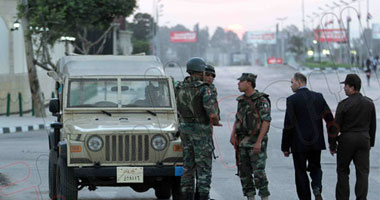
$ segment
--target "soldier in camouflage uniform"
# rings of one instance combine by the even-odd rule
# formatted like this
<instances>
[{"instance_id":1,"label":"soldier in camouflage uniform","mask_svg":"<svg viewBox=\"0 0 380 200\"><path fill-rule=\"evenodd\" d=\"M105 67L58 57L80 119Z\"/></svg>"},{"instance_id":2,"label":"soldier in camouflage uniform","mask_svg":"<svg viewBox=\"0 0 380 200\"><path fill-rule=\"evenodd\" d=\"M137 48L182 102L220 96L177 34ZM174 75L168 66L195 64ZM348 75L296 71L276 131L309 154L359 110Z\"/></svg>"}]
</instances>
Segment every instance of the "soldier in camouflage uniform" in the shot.
<instances>
[{"instance_id":1,"label":"soldier in camouflage uniform","mask_svg":"<svg viewBox=\"0 0 380 200\"><path fill-rule=\"evenodd\" d=\"M216 100L213 96L210 88L207 84L203 82L204 72L206 64L202 58L192 58L187 63L187 71L190 75L190 77L186 77L184 81L179 83L176 88L176 96L177 106L180 118L180 130L183 147L184 167L184 172L181 179L182 195L182 199L189 200L193 200L194 190L194 176L197 172L199 180L197 182L197 186L199 186L200 200L204 200L208 199L211 181L212 155L212 125L219 125L219 119L217 115L217 111L215 106Z\"/></svg>"},{"instance_id":2,"label":"soldier in camouflage uniform","mask_svg":"<svg viewBox=\"0 0 380 200\"><path fill-rule=\"evenodd\" d=\"M243 73L239 80L238 84L240 92L244 92L244 95L242 95L237 98L238 104L238 108L235 121L230 140L231 144L235 145L237 163L238 167L238 174L240 177L244 195L247 196L248 200L255 200L256 189L257 189L262 200L267 200L270 193L268 189L268 182L265 171L265 167L267 156L266 150L268 141L267 132L268 132L271 119L271 110L270 101L267 94L255 90L257 75L249 73ZM254 178L251 177L253 173Z\"/></svg>"},{"instance_id":3,"label":"soldier in camouflage uniform","mask_svg":"<svg viewBox=\"0 0 380 200\"><path fill-rule=\"evenodd\" d=\"M216 76L215 69L212 65L208 64L206 64L204 80L205 83L209 84L210 90L211 88L212 95L213 95L216 100L217 98L217 90L214 84L213 83ZM218 111L218 116L220 120L220 110L218 106L218 103L216 103L215 106L216 106Z\"/></svg>"}]
</instances>

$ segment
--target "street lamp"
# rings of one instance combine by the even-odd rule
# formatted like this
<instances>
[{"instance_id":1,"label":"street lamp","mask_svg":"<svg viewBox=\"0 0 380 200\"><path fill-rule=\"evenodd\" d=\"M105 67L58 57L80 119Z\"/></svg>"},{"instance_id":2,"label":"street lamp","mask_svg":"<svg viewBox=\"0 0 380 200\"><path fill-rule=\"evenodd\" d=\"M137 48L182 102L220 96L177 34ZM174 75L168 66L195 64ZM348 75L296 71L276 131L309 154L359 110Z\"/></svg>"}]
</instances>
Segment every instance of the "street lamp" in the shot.
<instances>
[{"instance_id":1,"label":"street lamp","mask_svg":"<svg viewBox=\"0 0 380 200\"><path fill-rule=\"evenodd\" d=\"M283 20L284 22L287 18L288 17L284 17L280 18L277 18L275 19L281 22L281 31L283 28Z\"/></svg>"},{"instance_id":2,"label":"street lamp","mask_svg":"<svg viewBox=\"0 0 380 200\"><path fill-rule=\"evenodd\" d=\"M20 21L19 23L18 18L13 24L12 28L9 30L13 31L18 30L20 26Z\"/></svg>"}]
</instances>

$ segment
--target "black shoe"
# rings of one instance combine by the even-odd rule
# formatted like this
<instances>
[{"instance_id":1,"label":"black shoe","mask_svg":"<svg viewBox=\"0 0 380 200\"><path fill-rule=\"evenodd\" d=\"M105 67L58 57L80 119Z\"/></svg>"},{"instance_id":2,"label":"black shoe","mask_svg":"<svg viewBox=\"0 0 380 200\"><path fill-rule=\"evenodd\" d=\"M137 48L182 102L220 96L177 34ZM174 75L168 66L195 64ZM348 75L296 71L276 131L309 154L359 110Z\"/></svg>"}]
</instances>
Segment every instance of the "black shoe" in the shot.
<instances>
[{"instance_id":1,"label":"black shoe","mask_svg":"<svg viewBox=\"0 0 380 200\"><path fill-rule=\"evenodd\" d=\"M315 195L315 200L323 200L322 196L319 194L320 195Z\"/></svg>"}]
</instances>

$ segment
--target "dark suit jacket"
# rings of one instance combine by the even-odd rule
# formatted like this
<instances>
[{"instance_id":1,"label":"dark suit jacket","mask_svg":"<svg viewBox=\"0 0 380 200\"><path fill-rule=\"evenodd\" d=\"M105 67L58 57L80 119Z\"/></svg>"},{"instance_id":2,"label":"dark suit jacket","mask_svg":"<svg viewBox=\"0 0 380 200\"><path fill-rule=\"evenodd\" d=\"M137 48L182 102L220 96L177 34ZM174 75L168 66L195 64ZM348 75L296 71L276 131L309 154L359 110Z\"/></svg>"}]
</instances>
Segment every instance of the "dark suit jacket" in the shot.
<instances>
[{"instance_id":1,"label":"dark suit jacket","mask_svg":"<svg viewBox=\"0 0 380 200\"><path fill-rule=\"evenodd\" d=\"M305 152L326 149L323 131L323 124L322 119L325 119L329 133L332 139L337 136L337 130L334 121L334 119L329 107L326 102L321 93L313 92L306 88L302 88L295 91L297 92L287 98L287 105L283 133L281 149L285 152Z\"/></svg>"}]
</instances>

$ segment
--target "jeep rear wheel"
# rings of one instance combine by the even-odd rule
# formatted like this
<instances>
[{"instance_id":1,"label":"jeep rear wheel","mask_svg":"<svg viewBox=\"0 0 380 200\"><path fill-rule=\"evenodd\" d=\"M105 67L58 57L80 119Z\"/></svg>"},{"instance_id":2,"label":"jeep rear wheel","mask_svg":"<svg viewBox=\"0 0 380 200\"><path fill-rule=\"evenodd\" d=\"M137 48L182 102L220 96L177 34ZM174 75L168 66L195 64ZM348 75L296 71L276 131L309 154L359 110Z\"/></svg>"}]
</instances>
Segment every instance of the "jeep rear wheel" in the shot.
<instances>
[{"instance_id":1,"label":"jeep rear wheel","mask_svg":"<svg viewBox=\"0 0 380 200\"><path fill-rule=\"evenodd\" d=\"M50 149L49 156L49 167L48 171L49 181L49 195L50 199L54 199L55 198L57 193L56 192L56 177L57 159L56 152L52 149Z\"/></svg>"},{"instance_id":2,"label":"jeep rear wheel","mask_svg":"<svg viewBox=\"0 0 380 200\"><path fill-rule=\"evenodd\" d=\"M72 168L67 167L67 163L65 159L59 157L58 161L56 173L57 174L56 179L56 184L57 190L56 188L57 194L57 200L77 200L78 196L78 182L77 178L74 177L74 173Z\"/></svg>"}]
</instances>

